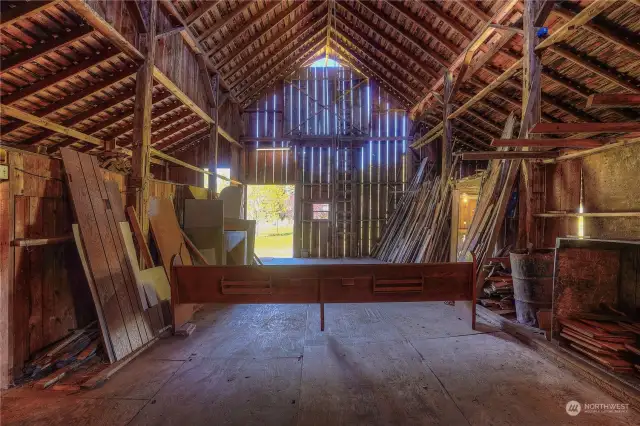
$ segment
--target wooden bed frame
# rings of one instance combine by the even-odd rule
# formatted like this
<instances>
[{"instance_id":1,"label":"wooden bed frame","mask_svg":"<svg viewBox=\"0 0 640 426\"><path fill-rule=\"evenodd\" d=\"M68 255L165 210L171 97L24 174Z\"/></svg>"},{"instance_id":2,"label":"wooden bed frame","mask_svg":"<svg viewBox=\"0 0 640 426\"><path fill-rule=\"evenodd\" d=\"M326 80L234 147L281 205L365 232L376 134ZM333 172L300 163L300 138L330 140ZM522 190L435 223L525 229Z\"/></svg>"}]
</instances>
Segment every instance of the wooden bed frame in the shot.
<instances>
[{"instance_id":1,"label":"wooden bed frame","mask_svg":"<svg viewBox=\"0 0 640 426\"><path fill-rule=\"evenodd\" d=\"M475 262L424 264L337 264L303 265L229 266L193 266L181 265L178 259L174 259L171 274L171 298L174 331L186 322L174 313L180 312L180 304L203 304L210 303L249 304L294 303L298 304L319 303L321 311L321 330L324 330L324 303L369 303L392 302L455 301L458 317L467 322L475 329L476 288L475 283Z\"/></svg>"}]
</instances>

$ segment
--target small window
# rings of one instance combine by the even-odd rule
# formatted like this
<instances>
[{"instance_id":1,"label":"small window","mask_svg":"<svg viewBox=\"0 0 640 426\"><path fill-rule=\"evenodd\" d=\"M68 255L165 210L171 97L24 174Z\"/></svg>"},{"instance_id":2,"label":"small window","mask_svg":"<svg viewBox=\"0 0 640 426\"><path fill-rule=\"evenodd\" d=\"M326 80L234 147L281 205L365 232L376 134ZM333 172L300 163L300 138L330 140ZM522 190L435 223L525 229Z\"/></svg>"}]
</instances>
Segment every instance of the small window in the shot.
<instances>
[{"instance_id":1,"label":"small window","mask_svg":"<svg viewBox=\"0 0 640 426\"><path fill-rule=\"evenodd\" d=\"M329 218L329 204L315 203L312 205L313 215L313 219L316 220L328 220Z\"/></svg>"}]
</instances>

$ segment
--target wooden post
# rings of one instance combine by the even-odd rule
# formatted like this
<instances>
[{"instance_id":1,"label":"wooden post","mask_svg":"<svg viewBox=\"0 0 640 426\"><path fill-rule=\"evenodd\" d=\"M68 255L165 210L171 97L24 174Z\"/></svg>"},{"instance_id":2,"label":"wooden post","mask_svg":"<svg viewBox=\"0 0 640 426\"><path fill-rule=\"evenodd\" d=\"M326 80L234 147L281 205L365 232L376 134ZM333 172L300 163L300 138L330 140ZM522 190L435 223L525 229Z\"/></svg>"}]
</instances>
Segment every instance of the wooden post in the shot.
<instances>
[{"instance_id":1,"label":"wooden post","mask_svg":"<svg viewBox=\"0 0 640 426\"><path fill-rule=\"evenodd\" d=\"M210 179L209 184L209 191L215 198L217 193L217 169L218 147L218 130L219 124L218 120L219 94L219 83L220 77L217 73L212 76L209 72L206 62L202 54L198 54L196 58L198 63L200 75L210 107L210 116L213 121L210 125L208 144L208 170L214 174Z\"/></svg>"},{"instance_id":2,"label":"wooden post","mask_svg":"<svg viewBox=\"0 0 640 426\"><path fill-rule=\"evenodd\" d=\"M441 176L448 176L452 161L452 121L448 118L452 111L453 77L450 70L446 70L444 77L444 93L443 116L442 148L441 153Z\"/></svg>"},{"instance_id":3,"label":"wooden post","mask_svg":"<svg viewBox=\"0 0 640 426\"><path fill-rule=\"evenodd\" d=\"M140 48L145 60L136 74L136 90L133 123L132 164L132 170L129 182L129 195L128 204L135 207L145 238L148 233L149 227L147 207L149 195L149 183L151 152L152 96L153 84L154 62L156 47L156 25L158 2L148 0L140 3L144 16L147 21L146 27L149 32L140 34Z\"/></svg>"}]
</instances>

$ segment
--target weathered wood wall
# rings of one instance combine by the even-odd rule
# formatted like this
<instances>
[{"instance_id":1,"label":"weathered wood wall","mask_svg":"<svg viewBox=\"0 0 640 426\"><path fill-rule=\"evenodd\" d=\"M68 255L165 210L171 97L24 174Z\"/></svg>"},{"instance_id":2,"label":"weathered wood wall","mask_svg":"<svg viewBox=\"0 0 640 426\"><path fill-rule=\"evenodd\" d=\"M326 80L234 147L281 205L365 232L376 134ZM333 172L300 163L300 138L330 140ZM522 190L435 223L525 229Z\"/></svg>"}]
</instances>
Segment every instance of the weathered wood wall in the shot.
<instances>
[{"instance_id":1,"label":"weathered wood wall","mask_svg":"<svg viewBox=\"0 0 640 426\"><path fill-rule=\"evenodd\" d=\"M250 184L296 184L296 215L294 239L294 256L307 255L311 257L346 257L367 256L382 233L386 221L402 194L408 177L407 140L409 121L405 112L386 91L354 70L347 68L305 67L279 82L244 111L245 137L262 139L246 142L246 163L245 183ZM313 219L313 203L330 203L329 219Z\"/></svg>"}]
</instances>

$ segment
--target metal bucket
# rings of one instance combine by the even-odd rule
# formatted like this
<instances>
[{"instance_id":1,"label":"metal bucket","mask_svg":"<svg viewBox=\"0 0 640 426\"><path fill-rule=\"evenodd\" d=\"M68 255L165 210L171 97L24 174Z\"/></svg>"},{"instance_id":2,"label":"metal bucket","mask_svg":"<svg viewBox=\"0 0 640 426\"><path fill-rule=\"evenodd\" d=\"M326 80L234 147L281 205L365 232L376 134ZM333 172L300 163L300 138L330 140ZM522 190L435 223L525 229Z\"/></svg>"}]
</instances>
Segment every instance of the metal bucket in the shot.
<instances>
[{"instance_id":1,"label":"metal bucket","mask_svg":"<svg viewBox=\"0 0 640 426\"><path fill-rule=\"evenodd\" d=\"M510 258L512 274L516 314L518 322L533 326L538 326L536 314L539 309L551 308L552 302L554 261L554 249L538 249L529 254L526 250L518 250L510 252Z\"/></svg>"}]
</instances>

